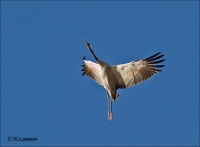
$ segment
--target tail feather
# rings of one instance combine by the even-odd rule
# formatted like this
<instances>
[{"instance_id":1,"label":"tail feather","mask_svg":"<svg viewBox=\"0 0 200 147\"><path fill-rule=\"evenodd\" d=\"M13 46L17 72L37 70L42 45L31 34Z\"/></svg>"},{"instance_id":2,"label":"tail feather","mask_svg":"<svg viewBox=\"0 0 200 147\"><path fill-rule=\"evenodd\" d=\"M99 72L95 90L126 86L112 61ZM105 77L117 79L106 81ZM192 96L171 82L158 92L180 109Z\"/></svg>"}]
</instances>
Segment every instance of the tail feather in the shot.
<instances>
[{"instance_id":1,"label":"tail feather","mask_svg":"<svg viewBox=\"0 0 200 147\"><path fill-rule=\"evenodd\" d=\"M119 95L116 91L115 93L114 98L114 102L119 96Z\"/></svg>"},{"instance_id":2,"label":"tail feather","mask_svg":"<svg viewBox=\"0 0 200 147\"><path fill-rule=\"evenodd\" d=\"M107 98L111 98L114 102L119 96L120 95L116 92L118 91L112 92L109 94L108 90L107 92L106 90L107 94ZM111 96L110 97L110 95L111 95Z\"/></svg>"}]
</instances>

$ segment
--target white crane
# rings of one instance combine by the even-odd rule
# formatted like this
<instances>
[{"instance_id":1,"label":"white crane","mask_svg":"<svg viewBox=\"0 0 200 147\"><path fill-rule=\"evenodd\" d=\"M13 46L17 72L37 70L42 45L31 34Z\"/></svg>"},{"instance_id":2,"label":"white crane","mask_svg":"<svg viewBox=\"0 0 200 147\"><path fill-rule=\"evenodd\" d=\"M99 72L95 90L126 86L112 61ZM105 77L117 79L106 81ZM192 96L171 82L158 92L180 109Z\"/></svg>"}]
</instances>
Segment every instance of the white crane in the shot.
<instances>
[{"instance_id":1,"label":"white crane","mask_svg":"<svg viewBox=\"0 0 200 147\"><path fill-rule=\"evenodd\" d=\"M117 89L122 88L128 88L135 85L140 83L145 80L147 80L158 72L163 71L158 69L159 68L164 67L164 65L157 65L157 64L162 62L166 59L158 60L159 59L165 55L160 55L161 52L160 52L149 57L144 59L130 62L129 63L112 66L105 62L99 59L94 53L92 49L92 46L87 41L83 39L86 44L87 47L94 57L98 64L95 63L87 60L86 61L84 56L83 59L84 65L82 65L83 69L82 68L83 74L81 75L87 75L94 80L99 84L104 87L107 93L108 101L108 119L111 120L113 116L112 111L112 101L114 101L118 98L119 94L117 93Z\"/></svg>"}]
</instances>

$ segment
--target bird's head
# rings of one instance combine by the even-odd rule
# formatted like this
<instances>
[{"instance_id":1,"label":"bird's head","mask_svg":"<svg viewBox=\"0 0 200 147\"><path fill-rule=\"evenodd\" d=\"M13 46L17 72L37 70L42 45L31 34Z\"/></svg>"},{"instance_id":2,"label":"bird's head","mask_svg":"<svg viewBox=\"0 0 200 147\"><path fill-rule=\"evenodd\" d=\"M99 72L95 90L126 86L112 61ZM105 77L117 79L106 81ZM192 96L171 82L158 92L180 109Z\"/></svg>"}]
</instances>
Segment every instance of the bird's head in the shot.
<instances>
[{"instance_id":1,"label":"bird's head","mask_svg":"<svg viewBox=\"0 0 200 147\"><path fill-rule=\"evenodd\" d=\"M84 39L83 39L86 44L87 48L91 51L93 51L91 46L90 43L89 43Z\"/></svg>"},{"instance_id":2,"label":"bird's head","mask_svg":"<svg viewBox=\"0 0 200 147\"><path fill-rule=\"evenodd\" d=\"M89 44L91 43L89 43L84 39L83 39L86 44L87 47L92 54L96 60L97 62L99 60L94 53L92 49L92 46Z\"/></svg>"}]
</instances>

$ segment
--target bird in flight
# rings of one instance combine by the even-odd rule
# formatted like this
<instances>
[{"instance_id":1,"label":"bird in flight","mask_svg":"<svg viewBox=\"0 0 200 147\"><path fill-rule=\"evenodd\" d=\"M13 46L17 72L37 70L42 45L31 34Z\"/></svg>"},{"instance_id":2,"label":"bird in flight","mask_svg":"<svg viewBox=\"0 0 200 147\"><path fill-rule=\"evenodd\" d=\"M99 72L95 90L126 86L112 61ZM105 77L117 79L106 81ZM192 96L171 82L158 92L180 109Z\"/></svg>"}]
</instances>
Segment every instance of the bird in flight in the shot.
<instances>
[{"instance_id":1,"label":"bird in flight","mask_svg":"<svg viewBox=\"0 0 200 147\"><path fill-rule=\"evenodd\" d=\"M112 109L112 102L116 100L117 99L119 95L117 92L118 89L122 89L131 87L144 81L145 80L147 80L158 72L161 72L160 68L164 67L166 65L157 65L160 63L164 61L165 61L165 59L159 60L165 55L161 55L161 52L155 54L147 58L130 62L125 64L121 64L114 66L110 65L104 61L100 60L95 54L93 50L91 45L84 39L83 39L86 44L87 47L97 62L98 63L95 63L91 61L86 60L85 56L83 59L84 65L82 65L83 69L80 71L83 71L82 75L86 75L93 79L94 80L100 85L104 87L106 91L108 100L108 118L111 122L113 116Z\"/></svg>"}]
</instances>

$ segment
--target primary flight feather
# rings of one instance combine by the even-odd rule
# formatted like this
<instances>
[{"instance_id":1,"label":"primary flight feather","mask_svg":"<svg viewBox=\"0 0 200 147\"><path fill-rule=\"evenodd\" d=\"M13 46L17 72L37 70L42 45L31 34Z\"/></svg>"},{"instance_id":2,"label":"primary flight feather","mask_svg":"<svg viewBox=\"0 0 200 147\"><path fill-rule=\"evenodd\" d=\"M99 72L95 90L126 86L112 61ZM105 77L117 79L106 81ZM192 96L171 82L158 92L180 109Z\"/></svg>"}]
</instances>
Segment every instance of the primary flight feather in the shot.
<instances>
[{"instance_id":1,"label":"primary flight feather","mask_svg":"<svg viewBox=\"0 0 200 147\"><path fill-rule=\"evenodd\" d=\"M140 83L145 80L147 80L158 72L163 71L158 68L161 68L165 66L163 65L157 65L160 63L164 61L165 61L165 59L159 60L165 55L161 55L161 52L160 52L149 57L144 59L130 62L129 63L112 66L105 62L101 60L95 55L91 45L85 39L84 42L85 42L87 47L90 51L97 62L98 63L95 63L91 61L86 60L85 57L83 59L84 65L82 65L83 69L81 70L83 71L82 75L86 75L93 79L94 80L100 85L104 87L107 93L108 101L108 119L111 120L113 116L112 111L112 101L114 101L118 98L119 94L117 93L117 89L122 88L128 88L135 85Z\"/></svg>"}]
</instances>

